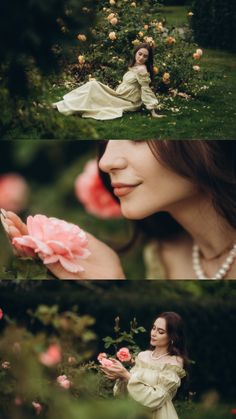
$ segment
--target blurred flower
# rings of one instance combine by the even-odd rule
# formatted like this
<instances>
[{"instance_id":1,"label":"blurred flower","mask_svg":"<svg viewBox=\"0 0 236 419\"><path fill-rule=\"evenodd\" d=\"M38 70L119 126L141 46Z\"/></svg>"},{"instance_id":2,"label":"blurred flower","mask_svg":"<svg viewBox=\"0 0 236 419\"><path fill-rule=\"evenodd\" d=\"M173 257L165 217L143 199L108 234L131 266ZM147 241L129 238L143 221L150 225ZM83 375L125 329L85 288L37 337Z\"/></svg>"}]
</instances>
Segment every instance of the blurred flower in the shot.
<instances>
[{"instance_id":1,"label":"blurred flower","mask_svg":"<svg viewBox=\"0 0 236 419\"><path fill-rule=\"evenodd\" d=\"M26 206L29 193L29 189L27 184L24 178L18 174L14 173L10 173L8 174L0 175L0 207L13 212L19 212L25 208Z\"/></svg>"},{"instance_id":2,"label":"blurred flower","mask_svg":"<svg viewBox=\"0 0 236 419\"><path fill-rule=\"evenodd\" d=\"M193 68L194 71L200 71L200 66L196 65L194 65Z\"/></svg>"},{"instance_id":3,"label":"blurred flower","mask_svg":"<svg viewBox=\"0 0 236 419\"><path fill-rule=\"evenodd\" d=\"M147 31L149 27L146 23L144 26L145 31L146 29Z\"/></svg>"},{"instance_id":4,"label":"blurred flower","mask_svg":"<svg viewBox=\"0 0 236 419\"><path fill-rule=\"evenodd\" d=\"M107 359L107 357L106 353L100 353L97 358L100 363L103 367L108 367L113 366L113 361L109 359Z\"/></svg>"},{"instance_id":5,"label":"blurred flower","mask_svg":"<svg viewBox=\"0 0 236 419\"><path fill-rule=\"evenodd\" d=\"M110 22L112 25L116 25L118 23L118 19L116 17L112 17L114 18L110 19Z\"/></svg>"},{"instance_id":6,"label":"blurred flower","mask_svg":"<svg viewBox=\"0 0 236 419\"><path fill-rule=\"evenodd\" d=\"M194 14L194 13L190 11L189 13L188 11L188 16L192 17Z\"/></svg>"},{"instance_id":7,"label":"blurred flower","mask_svg":"<svg viewBox=\"0 0 236 419\"><path fill-rule=\"evenodd\" d=\"M110 40L116 40L117 39L116 34L115 32L110 32L109 35L108 34Z\"/></svg>"},{"instance_id":8,"label":"blurred flower","mask_svg":"<svg viewBox=\"0 0 236 419\"><path fill-rule=\"evenodd\" d=\"M169 84L170 82L170 74L167 72L166 71L163 75L162 80L164 84Z\"/></svg>"},{"instance_id":9,"label":"blurred flower","mask_svg":"<svg viewBox=\"0 0 236 419\"><path fill-rule=\"evenodd\" d=\"M40 414L42 410L42 406L41 404L34 401L32 402L32 406L33 406L35 410L37 415L38 415Z\"/></svg>"},{"instance_id":10,"label":"blurred flower","mask_svg":"<svg viewBox=\"0 0 236 419\"><path fill-rule=\"evenodd\" d=\"M158 74L159 70L160 69L156 66L153 66L153 72L154 74Z\"/></svg>"},{"instance_id":11,"label":"blurred flower","mask_svg":"<svg viewBox=\"0 0 236 419\"><path fill-rule=\"evenodd\" d=\"M145 35L144 34L141 30L138 34L141 38Z\"/></svg>"},{"instance_id":12,"label":"blurred flower","mask_svg":"<svg viewBox=\"0 0 236 419\"><path fill-rule=\"evenodd\" d=\"M23 403L21 398L17 396L16 396L14 400L14 404L17 406L21 406Z\"/></svg>"},{"instance_id":13,"label":"blurred flower","mask_svg":"<svg viewBox=\"0 0 236 419\"><path fill-rule=\"evenodd\" d=\"M18 250L22 245L27 251L27 248L32 249L40 258L44 264L49 264L59 262L63 268L72 273L82 272L85 269L79 265L79 261L86 258L90 255L90 251L87 248L88 241L86 233L78 226L59 219L38 214L34 216L28 216L27 221L28 235L24 235L13 239L12 243Z\"/></svg>"},{"instance_id":14,"label":"blurred flower","mask_svg":"<svg viewBox=\"0 0 236 419\"><path fill-rule=\"evenodd\" d=\"M69 379L68 379L66 375L61 375L57 377L57 381L59 385L65 389L69 389L71 385L71 383Z\"/></svg>"},{"instance_id":15,"label":"blurred flower","mask_svg":"<svg viewBox=\"0 0 236 419\"><path fill-rule=\"evenodd\" d=\"M4 314L3 315L3 311L0 307L0 321L2 319Z\"/></svg>"},{"instance_id":16,"label":"blurred flower","mask_svg":"<svg viewBox=\"0 0 236 419\"><path fill-rule=\"evenodd\" d=\"M11 366L9 361L4 361L4 363L3 361L1 365L3 369L9 369Z\"/></svg>"},{"instance_id":17,"label":"blurred flower","mask_svg":"<svg viewBox=\"0 0 236 419\"><path fill-rule=\"evenodd\" d=\"M83 55L79 55L78 58L78 60L79 64L83 65L85 62L85 57Z\"/></svg>"},{"instance_id":18,"label":"blurred flower","mask_svg":"<svg viewBox=\"0 0 236 419\"><path fill-rule=\"evenodd\" d=\"M153 38L150 36L145 36L144 38L145 42L149 44L151 46L155 46L155 42Z\"/></svg>"},{"instance_id":19,"label":"blurred flower","mask_svg":"<svg viewBox=\"0 0 236 419\"><path fill-rule=\"evenodd\" d=\"M174 37L168 36L166 39L166 43L170 45L175 43L176 41Z\"/></svg>"},{"instance_id":20,"label":"blurred flower","mask_svg":"<svg viewBox=\"0 0 236 419\"><path fill-rule=\"evenodd\" d=\"M136 7L136 2L132 2L131 5L132 7Z\"/></svg>"},{"instance_id":21,"label":"blurred flower","mask_svg":"<svg viewBox=\"0 0 236 419\"><path fill-rule=\"evenodd\" d=\"M114 0L109 0L110 5L112 5L112 6L116 4L116 1Z\"/></svg>"},{"instance_id":22,"label":"blurred flower","mask_svg":"<svg viewBox=\"0 0 236 419\"><path fill-rule=\"evenodd\" d=\"M131 355L128 348L124 347L122 348L118 351L116 355L118 359L122 362L127 362L131 360Z\"/></svg>"},{"instance_id":23,"label":"blurred flower","mask_svg":"<svg viewBox=\"0 0 236 419\"><path fill-rule=\"evenodd\" d=\"M234 409L231 409L230 413L236 415L236 408L232 408Z\"/></svg>"},{"instance_id":24,"label":"blurred flower","mask_svg":"<svg viewBox=\"0 0 236 419\"><path fill-rule=\"evenodd\" d=\"M75 181L75 192L76 196L81 202L84 206L87 212L92 214L101 218L116 218L121 216L120 206L110 193L105 187L99 175L97 161L95 160L89 160L85 166L83 173L78 176Z\"/></svg>"},{"instance_id":25,"label":"blurred flower","mask_svg":"<svg viewBox=\"0 0 236 419\"><path fill-rule=\"evenodd\" d=\"M108 22L109 21L115 17L115 13L110 13L107 17Z\"/></svg>"},{"instance_id":26,"label":"blurred flower","mask_svg":"<svg viewBox=\"0 0 236 419\"><path fill-rule=\"evenodd\" d=\"M140 41L137 39L136 39L132 41L132 44L135 46L140 44Z\"/></svg>"},{"instance_id":27,"label":"blurred flower","mask_svg":"<svg viewBox=\"0 0 236 419\"><path fill-rule=\"evenodd\" d=\"M57 364L61 361L61 349L59 345L57 344L51 344L45 352L43 352L39 355L39 359L42 364L49 367L53 366Z\"/></svg>"},{"instance_id":28,"label":"blurred flower","mask_svg":"<svg viewBox=\"0 0 236 419\"><path fill-rule=\"evenodd\" d=\"M86 35L82 34L80 34L77 36L78 40L83 41L83 42L87 40L87 39Z\"/></svg>"},{"instance_id":29,"label":"blurred flower","mask_svg":"<svg viewBox=\"0 0 236 419\"><path fill-rule=\"evenodd\" d=\"M163 32L164 30L162 22L158 22L156 25L156 28L159 32Z\"/></svg>"},{"instance_id":30,"label":"blurred flower","mask_svg":"<svg viewBox=\"0 0 236 419\"><path fill-rule=\"evenodd\" d=\"M193 52L193 58L196 60L201 58L201 54L200 56L199 54L195 52L194 54Z\"/></svg>"},{"instance_id":31,"label":"blurred flower","mask_svg":"<svg viewBox=\"0 0 236 419\"><path fill-rule=\"evenodd\" d=\"M203 54L203 50L201 49L197 49L196 52L198 55L202 56Z\"/></svg>"},{"instance_id":32,"label":"blurred flower","mask_svg":"<svg viewBox=\"0 0 236 419\"><path fill-rule=\"evenodd\" d=\"M76 358L71 356L69 357L68 358L68 363L72 365L76 364Z\"/></svg>"}]
</instances>

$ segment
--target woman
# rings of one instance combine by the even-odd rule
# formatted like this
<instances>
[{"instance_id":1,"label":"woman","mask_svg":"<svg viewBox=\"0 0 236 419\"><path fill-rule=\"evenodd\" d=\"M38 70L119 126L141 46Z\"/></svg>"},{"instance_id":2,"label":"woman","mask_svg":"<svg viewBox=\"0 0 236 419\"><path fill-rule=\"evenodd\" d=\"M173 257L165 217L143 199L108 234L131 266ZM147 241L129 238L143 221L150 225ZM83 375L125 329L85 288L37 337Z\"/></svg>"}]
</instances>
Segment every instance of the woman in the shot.
<instances>
[{"instance_id":1,"label":"woman","mask_svg":"<svg viewBox=\"0 0 236 419\"><path fill-rule=\"evenodd\" d=\"M151 350L147 350L139 353L135 361L135 366L128 372L126 369L118 360L112 359L113 365L108 367L101 367L102 370L110 380L117 380L114 389L115 396L127 392L129 396L144 406L151 409L152 413L152 419L178 419L172 400L181 384L181 380L186 374L185 370L187 362L187 357L183 327L183 322L180 316L174 312L164 312L156 319L151 330L151 341L150 339Z\"/></svg>"},{"instance_id":2,"label":"woman","mask_svg":"<svg viewBox=\"0 0 236 419\"><path fill-rule=\"evenodd\" d=\"M136 222L146 232L148 237L155 240L153 259L158 265L153 279L236 279L236 142L232 140L216 141L212 140L182 141L150 141L112 140L102 143L101 157L99 163L100 168L104 173L104 181L113 192L120 203L123 216ZM83 262L85 272L80 275L70 275L55 264L47 265L55 276L62 279L123 279L124 275L120 261L116 253L108 246L89 235L89 245L92 255ZM24 233L26 226L12 213L4 219L11 239Z\"/></svg>"},{"instance_id":3,"label":"woman","mask_svg":"<svg viewBox=\"0 0 236 419\"><path fill-rule=\"evenodd\" d=\"M153 52L150 44L142 43L136 47L132 61L128 71L124 75L122 83L114 90L100 82L94 79L66 94L61 101L55 103L52 105L62 113L68 115L74 113L78 113L85 118L93 118L99 120L107 120L122 117L124 111L137 111L144 104L153 117L162 117L154 112L158 107L158 101L150 86L151 81L153 78Z\"/></svg>"}]
</instances>

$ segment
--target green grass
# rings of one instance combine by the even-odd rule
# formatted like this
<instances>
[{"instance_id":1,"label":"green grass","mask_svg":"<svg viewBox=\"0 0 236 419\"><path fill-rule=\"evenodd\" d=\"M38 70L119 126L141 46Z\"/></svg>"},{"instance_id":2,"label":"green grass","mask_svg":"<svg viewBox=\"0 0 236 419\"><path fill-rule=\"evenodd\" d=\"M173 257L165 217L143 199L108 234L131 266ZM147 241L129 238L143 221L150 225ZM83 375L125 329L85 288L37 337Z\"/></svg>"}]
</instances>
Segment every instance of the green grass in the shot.
<instances>
[{"instance_id":1,"label":"green grass","mask_svg":"<svg viewBox=\"0 0 236 419\"><path fill-rule=\"evenodd\" d=\"M187 24L188 22L187 14L190 9L191 9L190 6L164 6L162 9L161 7L159 11L165 18L168 26L179 27Z\"/></svg>"}]
</instances>

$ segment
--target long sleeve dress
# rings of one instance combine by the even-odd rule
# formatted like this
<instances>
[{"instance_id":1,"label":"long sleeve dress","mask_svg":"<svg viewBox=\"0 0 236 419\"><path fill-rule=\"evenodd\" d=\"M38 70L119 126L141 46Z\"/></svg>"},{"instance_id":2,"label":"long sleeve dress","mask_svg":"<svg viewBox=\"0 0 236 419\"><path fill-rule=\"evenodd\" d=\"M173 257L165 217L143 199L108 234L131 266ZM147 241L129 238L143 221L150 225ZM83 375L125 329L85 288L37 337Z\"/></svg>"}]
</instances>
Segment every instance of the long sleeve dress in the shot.
<instances>
[{"instance_id":1,"label":"long sleeve dress","mask_svg":"<svg viewBox=\"0 0 236 419\"><path fill-rule=\"evenodd\" d=\"M134 68L130 68L123 77L123 81L115 90L96 80L95 79L88 82L66 94L61 101L54 103L54 105L58 110L60 112L66 115L76 113L80 114L83 118L91 118L99 120L107 120L122 117L123 112L132 111L137 111L143 103L148 110L157 109L158 105L158 101L153 91L151 90L150 85L151 80L148 72L139 72Z\"/></svg>"},{"instance_id":2,"label":"long sleeve dress","mask_svg":"<svg viewBox=\"0 0 236 419\"><path fill-rule=\"evenodd\" d=\"M154 360L150 359L150 361L143 360L138 356L136 359L135 365L130 372L131 375L128 384L121 380L117 380L114 389L114 394L119 395L127 391L129 396L152 411L152 419L178 419L178 416L172 402L172 400L181 384L181 380L186 374L182 367L168 363L158 363Z\"/></svg>"}]
</instances>

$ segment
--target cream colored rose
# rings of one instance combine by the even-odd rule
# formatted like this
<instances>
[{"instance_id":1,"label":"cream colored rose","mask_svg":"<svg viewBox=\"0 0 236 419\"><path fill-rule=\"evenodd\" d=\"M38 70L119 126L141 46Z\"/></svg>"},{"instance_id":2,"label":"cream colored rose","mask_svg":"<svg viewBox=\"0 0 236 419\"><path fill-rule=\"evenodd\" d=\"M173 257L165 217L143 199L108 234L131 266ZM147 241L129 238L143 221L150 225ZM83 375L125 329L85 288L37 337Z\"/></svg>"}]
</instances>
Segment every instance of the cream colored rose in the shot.
<instances>
[{"instance_id":1,"label":"cream colored rose","mask_svg":"<svg viewBox=\"0 0 236 419\"><path fill-rule=\"evenodd\" d=\"M83 42L87 40L87 39L86 35L82 34L78 34L77 38L79 38L77 39Z\"/></svg>"},{"instance_id":2,"label":"cream colored rose","mask_svg":"<svg viewBox=\"0 0 236 419\"><path fill-rule=\"evenodd\" d=\"M203 54L203 50L201 49L197 49L196 52L198 55L202 56Z\"/></svg>"},{"instance_id":3,"label":"cream colored rose","mask_svg":"<svg viewBox=\"0 0 236 419\"><path fill-rule=\"evenodd\" d=\"M163 75L162 80L164 84L169 84L170 82L170 74L167 72L166 71Z\"/></svg>"},{"instance_id":4,"label":"cream colored rose","mask_svg":"<svg viewBox=\"0 0 236 419\"><path fill-rule=\"evenodd\" d=\"M111 41L112 39L112 41L117 39L116 33L114 32L110 32L108 36Z\"/></svg>"},{"instance_id":5,"label":"cream colored rose","mask_svg":"<svg viewBox=\"0 0 236 419\"><path fill-rule=\"evenodd\" d=\"M83 65L85 62L85 57L83 55L79 55L78 57L78 61L80 65Z\"/></svg>"},{"instance_id":6,"label":"cream colored rose","mask_svg":"<svg viewBox=\"0 0 236 419\"><path fill-rule=\"evenodd\" d=\"M110 5L112 5L112 6L116 4L116 1L114 0L109 0Z\"/></svg>"},{"instance_id":7,"label":"cream colored rose","mask_svg":"<svg viewBox=\"0 0 236 419\"><path fill-rule=\"evenodd\" d=\"M140 41L137 39L136 39L132 41L132 43L135 47L136 46L140 44Z\"/></svg>"},{"instance_id":8,"label":"cream colored rose","mask_svg":"<svg viewBox=\"0 0 236 419\"><path fill-rule=\"evenodd\" d=\"M141 36L141 39L144 35L144 34L141 30L138 34L140 38Z\"/></svg>"},{"instance_id":9,"label":"cream colored rose","mask_svg":"<svg viewBox=\"0 0 236 419\"><path fill-rule=\"evenodd\" d=\"M200 71L200 66L196 65L194 65L193 68L194 71Z\"/></svg>"},{"instance_id":10,"label":"cream colored rose","mask_svg":"<svg viewBox=\"0 0 236 419\"><path fill-rule=\"evenodd\" d=\"M132 2L131 5L132 7L136 7L136 3L134 2Z\"/></svg>"},{"instance_id":11,"label":"cream colored rose","mask_svg":"<svg viewBox=\"0 0 236 419\"><path fill-rule=\"evenodd\" d=\"M194 14L194 13L190 11L189 13L188 11L188 16L192 17Z\"/></svg>"}]
</instances>

